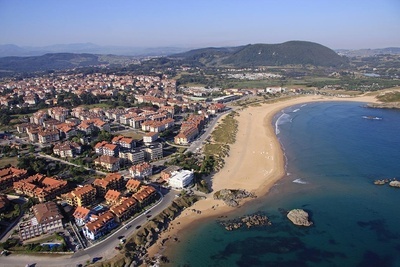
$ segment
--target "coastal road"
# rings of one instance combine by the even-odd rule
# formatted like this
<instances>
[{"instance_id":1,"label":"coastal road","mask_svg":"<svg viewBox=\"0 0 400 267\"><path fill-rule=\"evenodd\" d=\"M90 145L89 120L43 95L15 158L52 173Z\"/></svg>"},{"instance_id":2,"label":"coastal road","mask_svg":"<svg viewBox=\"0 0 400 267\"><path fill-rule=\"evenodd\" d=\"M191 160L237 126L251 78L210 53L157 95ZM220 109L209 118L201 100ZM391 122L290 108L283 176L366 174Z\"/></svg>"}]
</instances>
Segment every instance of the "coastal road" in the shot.
<instances>
[{"instance_id":1,"label":"coastal road","mask_svg":"<svg viewBox=\"0 0 400 267\"><path fill-rule=\"evenodd\" d=\"M91 262L93 258L101 258L101 261L113 258L116 254L121 252L114 248L120 244L118 237L123 236L127 239L139 228L147 222L147 221L161 212L171 204L177 193L177 191L167 191L167 189L161 188L164 197L159 202L137 217L125 222L124 226L123 226L105 239L91 247L79 251L73 254L58 256L42 256L24 255L12 254L8 256L0 256L0 266L5 267L25 266L27 264L35 264L35 267L74 267L80 264L85 265L88 261ZM131 226L126 230L126 225Z\"/></svg>"},{"instance_id":2,"label":"coastal road","mask_svg":"<svg viewBox=\"0 0 400 267\"><path fill-rule=\"evenodd\" d=\"M209 123L204 129L205 130L196 140L191 143L189 147L185 152L186 153L190 152L194 153L198 151L203 145L203 143L211 134L214 129L215 126L221 117L226 114L231 112L233 110L231 109L230 109L220 113L214 118Z\"/></svg>"}]
</instances>

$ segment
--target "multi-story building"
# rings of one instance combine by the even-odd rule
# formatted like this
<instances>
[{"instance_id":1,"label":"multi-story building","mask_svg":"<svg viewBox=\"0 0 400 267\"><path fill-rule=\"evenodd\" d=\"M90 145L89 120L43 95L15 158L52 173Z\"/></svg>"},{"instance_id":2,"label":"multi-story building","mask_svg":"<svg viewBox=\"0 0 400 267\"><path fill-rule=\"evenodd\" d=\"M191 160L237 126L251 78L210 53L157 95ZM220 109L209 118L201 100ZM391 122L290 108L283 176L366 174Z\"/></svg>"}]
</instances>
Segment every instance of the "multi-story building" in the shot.
<instances>
[{"instance_id":1,"label":"multi-story building","mask_svg":"<svg viewBox=\"0 0 400 267\"><path fill-rule=\"evenodd\" d=\"M118 171L120 168L120 159L112 156L104 155L102 155L95 159L95 166L103 168L111 172Z\"/></svg>"},{"instance_id":2,"label":"multi-story building","mask_svg":"<svg viewBox=\"0 0 400 267\"><path fill-rule=\"evenodd\" d=\"M186 187L187 186L192 183L194 177L194 173L192 171L186 170L182 170L180 171L176 171L172 173L172 175L168 181L168 182L171 187L181 189Z\"/></svg>"},{"instance_id":3,"label":"multi-story building","mask_svg":"<svg viewBox=\"0 0 400 267\"><path fill-rule=\"evenodd\" d=\"M71 141L65 141L67 142L59 143L55 144L53 149L53 153L63 158L68 158L66 157L72 158L81 153L81 149L82 149L81 145L75 142Z\"/></svg>"},{"instance_id":4,"label":"multi-story building","mask_svg":"<svg viewBox=\"0 0 400 267\"><path fill-rule=\"evenodd\" d=\"M126 160L132 163L133 164L137 164L145 161L145 153L143 149L141 148L135 148L130 151L124 152L120 151L119 154L119 158Z\"/></svg>"},{"instance_id":5,"label":"multi-story building","mask_svg":"<svg viewBox=\"0 0 400 267\"><path fill-rule=\"evenodd\" d=\"M120 223L128 219L134 215L139 209L139 206L137 202L134 198L130 197L126 198L121 199L120 203L118 203L111 207L110 210L115 216L116 221Z\"/></svg>"},{"instance_id":6,"label":"multi-story building","mask_svg":"<svg viewBox=\"0 0 400 267\"><path fill-rule=\"evenodd\" d=\"M51 233L59 231L63 229L63 225L62 221L63 217L59 210L57 206L54 202L48 202L34 205L32 209L34 214L34 218L19 224L19 233L22 240L25 240L42 235L42 234Z\"/></svg>"},{"instance_id":7,"label":"multi-story building","mask_svg":"<svg viewBox=\"0 0 400 267\"><path fill-rule=\"evenodd\" d=\"M114 157L118 155L118 152L119 150L117 145L108 143L107 141L103 141L98 143L97 143L94 148L96 153L102 155L112 156Z\"/></svg>"},{"instance_id":8,"label":"multi-story building","mask_svg":"<svg viewBox=\"0 0 400 267\"><path fill-rule=\"evenodd\" d=\"M40 130L38 133L38 139L39 143L45 144L48 143L59 141L60 139L59 131L57 130L51 130L43 129L45 130Z\"/></svg>"},{"instance_id":9,"label":"multi-story building","mask_svg":"<svg viewBox=\"0 0 400 267\"><path fill-rule=\"evenodd\" d=\"M163 147L162 143L153 143L149 144L143 149L144 151L145 160L150 161L159 159L163 158Z\"/></svg>"},{"instance_id":10,"label":"multi-story building","mask_svg":"<svg viewBox=\"0 0 400 267\"><path fill-rule=\"evenodd\" d=\"M15 167L8 167L10 168L6 168L0 169L0 190L4 190L12 187L14 182L24 179L28 177L27 171L23 169L13 168Z\"/></svg>"},{"instance_id":11,"label":"multi-story building","mask_svg":"<svg viewBox=\"0 0 400 267\"><path fill-rule=\"evenodd\" d=\"M141 181L140 181L136 179L129 179L126 185L126 188L129 192L133 192L134 193L138 191L141 185Z\"/></svg>"},{"instance_id":12,"label":"multi-story building","mask_svg":"<svg viewBox=\"0 0 400 267\"><path fill-rule=\"evenodd\" d=\"M143 142L146 144L155 142L159 137L159 133L155 132L148 132L144 134L143 138Z\"/></svg>"},{"instance_id":13,"label":"multi-story building","mask_svg":"<svg viewBox=\"0 0 400 267\"><path fill-rule=\"evenodd\" d=\"M45 175L37 174L27 178L13 183L13 188L17 193L26 195L38 199L41 203L55 198L68 191L69 187L67 181L57 179L44 176Z\"/></svg>"},{"instance_id":14,"label":"multi-story building","mask_svg":"<svg viewBox=\"0 0 400 267\"><path fill-rule=\"evenodd\" d=\"M135 147L136 146L135 141L131 138L120 135L115 137L111 140L112 144L118 145L123 148L127 149L131 149Z\"/></svg>"},{"instance_id":15,"label":"multi-story building","mask_svg":"<svg viewBox=\"0 0 400 267\"><path fill-rule=\"evenodd\" d=\"M168 182L170 178L174 172L179 171L183 168L182 167L173 165L170 166L166 168L167 169L162 170L160 174L162 179L167 182Z\"/></svg>"},{"instance_id":16,"label":"multi-story building","mask_svg":"<svg viewBox=\"0 0 400 267\"><path fill-rule=\"evenodd\" d=\"M107 204L110 205L114 205L119 202L121 195L122 194L118 191L110 189L110 190L107 191L104 198L105 198Z\"/></svg>"},{"instance_id":17,"label":"multi-story building","mask_svg":"<svg viewBox=\"0 0 400 267\"><path fill-rule=\"evenodd\" d=\"M152 175L152 166L148 162L144 162L132 166L129 170L130 175L134 178L142 179L146 177L148 177Z\"/></svg>"},{"instance_id":18,"label":"multi-story building","mask_svg":"<svg viewBox=\"0 0 400 267\"><path fill-rule=\"evenodd\" d=\"M77 187L76 189L69 193L65 195L65 198L68 204L72 206L89 206L95 203L96 197L96 189L91 185L85 185L82 187Z\"/></svg>"},{"instance_id":19,"label":"multi-story building","mask_svg":"<svg viewBox=\"0 0 400 267\"><path fill-rule=\"evenodd\" d=\"M134 193L132 197L136 199L139 203L140 207L142 207L142 208L148 205L154 201L157 197L157 192L154 187L147 185L143 185L145 186L141 186L139 190L135 193Z\"/></svg>"},{"instance_id":20,"label":"multi-story building","mask_svg":"<svg viewBox=\"0 0 400 267\"><path fill-rule=\"evenodd\" d=\"M104 197L107 191L111 189L118 190L119 190L123 189L124 185L124 180L123 176L119 173L108 173L106 177L102 179L100 178L95 179L94 183L93 181L93 186L95 187L97 191L97 195L100 197Z\"/></svg>"},{"instance_id":21,"label":"multi-story building","mask_svg":"<svg viewBox=\"0 0 400 267\"><path fill-rule=\"evenodd\" d=\"M117 226L117 223L113 214L111 211L106 211L106 212L98 216L93 216L91 217L95 220L90 222L86 223L86 225L82 227L82 231L85 236L89 239L91 240L95 240L111 231L113 229Z\"/></svg>"},{"instance_id":22,"label":"multi-story building","mask_svg":"<svg viewBox=\"0 0 400 267\"><path fill-rule=\"evenodd\" d=\"M82 206L77 206L75 210L73 214L73 215L75 222L78 226L82 226L89 221L90 216L91 212L90 210Z\"/></svg>"}]
</instances>

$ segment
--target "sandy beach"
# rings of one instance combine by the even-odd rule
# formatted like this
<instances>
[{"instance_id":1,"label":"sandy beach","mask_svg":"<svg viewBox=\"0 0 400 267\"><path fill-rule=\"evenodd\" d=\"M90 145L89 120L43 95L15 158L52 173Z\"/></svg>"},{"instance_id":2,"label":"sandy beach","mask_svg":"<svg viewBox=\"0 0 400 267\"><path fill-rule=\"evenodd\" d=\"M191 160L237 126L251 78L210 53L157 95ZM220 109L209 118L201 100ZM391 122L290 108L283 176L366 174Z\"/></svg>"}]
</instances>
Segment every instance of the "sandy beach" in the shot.
<instances>
[{"instance_id":1,"label":"sandy beach","mask_svg":"<svg viewBox=\"0 0 400 267\"><path fill-rule=\"evenodd\" d=\"M226 188L233 189L244 189L254 193L257 197L265 195L275 183L285 175L285 165L283 152L272 125L273 118L278 112L287 107L299 104L322 101L348 101L377 103L375 96L364 96L343 98L318 96L304 96L281 101L270 104L263 104L260 106L249 107L238 112L240 114L235 118L239 121L239 126L236 138L236 142L231 146L229 156L225 158L225 165L212 179L212 191L206 199L198 201L187 211L183 211L181 215L174 220L166 231L162 233L159 239L154 245L149 248L148 253L150 257L160 253L168 257L170 248L166 249L166 247L172 247L174 243L173 238L182 236L186 234L188 229L196 226L196 224L207 218L221 216L236 209L225 205L222 201L213 199L213 192ZM161 240L169 239L161 247ZM200 214L190 211L194 209L201 212Z\"/></svg>"}]
</instances>

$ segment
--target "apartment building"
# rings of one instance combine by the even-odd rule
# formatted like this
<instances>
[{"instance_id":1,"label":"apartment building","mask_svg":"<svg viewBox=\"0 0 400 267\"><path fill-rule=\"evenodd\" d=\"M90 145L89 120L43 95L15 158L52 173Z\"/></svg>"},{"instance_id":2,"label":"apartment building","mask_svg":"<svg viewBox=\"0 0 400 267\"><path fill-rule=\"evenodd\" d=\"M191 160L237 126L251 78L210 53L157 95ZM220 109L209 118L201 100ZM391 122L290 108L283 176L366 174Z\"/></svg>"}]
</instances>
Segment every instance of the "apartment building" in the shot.
<instances>
[{"instance_id":1,"label":"apartment building","mask_svg":"<svg viewBox=\"0 0 400 267\"><path fill-rule=\"evenodd\" d=\"M82 147L81 146L81 145L75 142L71 141L65 141L67 142L59 143L55 144L53 148L53 153L63 158L72 158L76 156L77 154L81 154Z\"/></svg>"},{"instance_id":2,"label":"apartment building","mask_svg":"<svg viewBox=\"0 0 400 267\"><path fill-rule=\"evenodd\" d=\"M126 185L126 189L130 192L134 192L132 193L138 192L141 185L141 181L140 181L136 179L129 179Z\"/></svg>"},{"instance_id":3,"label":"apartment building","mask_svg":"<svg viewBox=\"0 0 400 267\"><path fill-rule=\"evenodd\" d=\"M147 144L147 146L143 148L145 160L150 161L159 159L163 158L163 147L162 143L150 143L152 144Z\"/></svg>"},{"instance_id":4,"label":"apartment building","mask_svg":"<svg viewBox=\"0 0 400 267\"><path fill-rule=\"evenodd\" d=\"M24 179L28 177L27 171L23 169L19 169L14 167L8 167L10 168L6 168L0 169L0 190L4 190L12 187L14 182Z\"/></svg>"},{"instance_id":5,"label":"apartment building","mask_svg":"<svg viewBox=\"0 0 400 267\"><path fill-rule=\"evenodd\" d=\"M120 223L132 217L135 213L139 211L139 207L138 203L134 198L130 197L126 198L122 198L120 202L114 205L110 208L110 210L115 216L115 220Z\"/></svg>"},{"instance_id":6,"label":"apartment building","mask_svg":"<svg viewBox=\"0 0 400 267\"><path fill-rule=\"evenodd\" d=\"M56 232L64 229L62 221L63 217L59 210L57 206L54 202L48 202L44 203L41 203L33 206L32 209L35 217L27 221L19 223L19 234L21 239L25 240L42 235L43 234Z\"/></svg>"},{"instance_id":7,"label":"apartment building","mask_svg":"<svg viewBox=\"0 0 400 267\"><path fill-rule=\"evenodd\" d=\"M57 179L45 176L40 174L36 174L27 178L13 183L13 188L16 193L26 195L37 199L41 202L48 201L54 199L69 190L69 187L67 181Z\"/></svg>"},{"instance_id":8,"label":"apartment building","mask_svg":"<svg viewBox=\"0 0 400 267\"><path fill-rule=\"evenodd\" d=\"M104 197L107 191L111 189L118 190L120 190L124 188L124 179L122 175L118 173L108 173L106 177L102 179L97 177L93 183L93 185L97 191L97 195L100 197Z\"/></svg>"},{"instance_id":9,"label":"apartment building","mask_svg":"<svg viewBox=\"0 0 400 267\"><path fill-rule=\"evenodd\" d=\"M148 177L152 175L152 167L148 162L144 162L142 163L136 164L129 168L129 172L130 174L133 178L142 179L146 177Z\"/></svg>"},{"instance_id":10,"label":"apartment building","mask_svg":"<svg viewBox=\"0 0 400 267\"><path fill-rule=\"evenodd\" d=\"M95 220L90 222L86 223L86 225L82 227L82 231L85 236L89 239L91 240L95 240L105 235L113 229L118 225L115 219L114 215L111 211L107 211L102 214L98 216L93 216L91 217Z\"/></svg>"},{"instance_id":11,"label":"apartment building","mask_svg":"<svg viewBox=\"0 0 400 267\"><path fill-rule=\"evenodd\" d=\"M110 205L114 205L118 203L120 199L121 195L122 194L118 191L110 189L110 190L107 191L104 198L105 198L107 204Z\"/></svg>"},{"instance_id":12,"label":"apartment building","mask_svg":"<svg viewBox=\"0 0 400 267\"><path fill-rule=\"evenodd\" d=\"M76 189L65 195L65 198L68 204L72 206L90 206L95 203L96 197L96 189L91 185L85 185L82 187L77 187Z\"/></svg>"},{"instance_id":13,"label":"apartment building","mask_svg":"<svg viewBox=\"0 0 400 267\"><path fill-rule=\"evenodd\" d=\"M171 176L168 181L169 185L174 188L181 189L182 189L186 187L193 182L194 174L192 171L186 170L180 170L182 171L177 171L173 172Z\"/></svg>"},{"instance_id":14,"label":"apartment building","mask_svg":"<svg viewBox=\"0 0 400 267\"><path fill-rule=\"evenodd\" d=\"M95 166L98 167L106 169L106 170L111 172L118 171L120 168L120 159L112 156L104 155L102 155L95 159Z\"/></svg>"},{"instance_id":15,"label":"apartment building","mask_svg":"<svg viewBox=\"0 0 400 267\"><path fill-rule=\"evenodd\" d=\"M138 202L141 208L142 208L148 205L154 201L157 197L157 192L154 187L147 185L142 185L136 193L134 193L132 197L136 199Z\"/></svg>"}]
</instances>

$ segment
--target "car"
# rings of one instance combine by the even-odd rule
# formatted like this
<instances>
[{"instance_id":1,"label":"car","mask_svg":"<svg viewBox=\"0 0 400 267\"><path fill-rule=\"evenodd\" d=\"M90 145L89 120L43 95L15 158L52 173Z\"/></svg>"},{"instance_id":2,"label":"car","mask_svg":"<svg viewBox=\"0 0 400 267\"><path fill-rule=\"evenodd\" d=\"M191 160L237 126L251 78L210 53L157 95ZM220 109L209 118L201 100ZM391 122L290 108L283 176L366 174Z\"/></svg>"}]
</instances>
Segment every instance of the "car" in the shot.
<instances>
[{"instance_id":1,"label":"car","mask_svg":"<svg viewBox=\"0 0 400 267\"><path fill-rule=\"evenodd\" d=\"M142 226L140 225L138 225L137 224L136 229L138 229Z\"/></svg>"},{"instance_id":2,"label":"car","mask_svg":"<svg viewBox=\"0 0 400 267\"><path fill-rule=\"evenodd\" d=\"M122 249L118 246L116 246L115 248L116 250L120 250Z\"/></svg>"},{"instance_id":3,"label":"car","mask_svg":"<svg viewBox=\"0 0 400 267\"><path fill-rule=\"evenodd\" d=\"M153 215L149 214L145 216L147 217L148 218L149 218Z\"/></svg>"},{"instance_id":4,"label":"car","mask_svg":"<svg viewBox=\"0 0 400 267\"><path fill-rule=\"evenodd\" d=\"M127 230L132 226L130 225L126 225L125 228Z\"/></svg>"}]
</instances>

